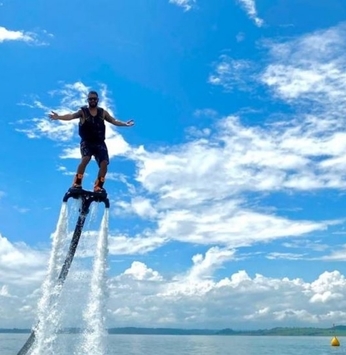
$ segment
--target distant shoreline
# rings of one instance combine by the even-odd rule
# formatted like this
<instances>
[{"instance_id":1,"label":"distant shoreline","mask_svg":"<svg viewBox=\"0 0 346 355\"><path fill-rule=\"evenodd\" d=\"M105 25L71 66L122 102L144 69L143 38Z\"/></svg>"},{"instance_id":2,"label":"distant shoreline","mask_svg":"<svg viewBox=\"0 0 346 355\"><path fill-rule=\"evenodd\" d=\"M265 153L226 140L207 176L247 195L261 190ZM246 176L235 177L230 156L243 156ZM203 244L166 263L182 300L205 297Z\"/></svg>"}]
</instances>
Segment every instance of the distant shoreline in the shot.
<instances>
[{"instance_id":1,"label":"distant shoreline","mask_svg":"<svg viewBox=\"0 0 346 355\"><path fill-rule=\"evenodd\" d=\"M145 335L202 335L235 336L313 336L346 336L346 326L342 325L339 325L331 328L293 327L278 327L270 329L247 330L235 330L228 328L219 330L201 329L191 329L169 328L152 328L130 327L108 328L108 334L121 334L126 335L130 334ZM14 328L10 329L4 328L0 328L0 334L27 334L31 332L31 329L24 329ZM84 330L76 328L70 328L59 331L60 333L71 334L81 333Z\"/></svg>"}]
</instances>

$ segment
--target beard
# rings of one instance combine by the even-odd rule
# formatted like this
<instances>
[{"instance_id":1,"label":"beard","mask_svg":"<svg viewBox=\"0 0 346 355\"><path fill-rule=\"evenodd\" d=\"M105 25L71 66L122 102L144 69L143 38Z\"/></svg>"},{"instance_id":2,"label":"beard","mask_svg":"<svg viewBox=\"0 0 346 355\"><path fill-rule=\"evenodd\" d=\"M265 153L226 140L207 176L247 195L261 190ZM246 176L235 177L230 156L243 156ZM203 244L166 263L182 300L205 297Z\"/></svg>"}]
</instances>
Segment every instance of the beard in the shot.
<instances>
[{"instance_id":1,"label":"beard","mask_svg":"<svg viewBox=\"0 0 346 355\"><path fill-rule=\"evenodd\" d=\"M89 101L89 106L90 108L94 108L97 107L98 102L96 101L91 101L90 103Z\"/></svg>"}]
</instances>

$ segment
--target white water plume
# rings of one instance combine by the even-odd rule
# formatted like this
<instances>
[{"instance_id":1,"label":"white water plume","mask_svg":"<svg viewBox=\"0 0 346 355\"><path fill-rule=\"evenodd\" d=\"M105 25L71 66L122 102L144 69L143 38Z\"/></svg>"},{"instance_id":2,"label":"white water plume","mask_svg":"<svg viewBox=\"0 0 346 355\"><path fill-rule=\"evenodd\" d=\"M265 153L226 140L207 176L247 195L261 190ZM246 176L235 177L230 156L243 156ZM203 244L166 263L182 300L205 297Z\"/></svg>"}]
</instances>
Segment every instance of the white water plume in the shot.
<instances>
[{"instance_id":1,"label":"white water plume","mask_svg":"<svg viewBox=\"0 0 346 355\"><path fill-rule=\"evenodd\" d=\"M107 267L108 245L108 229L109 211L106 207L103 217L98 238L92 273L89 299L88 304L84 313L84 319L86 323L86 330L83 337L83 341L81 349L81 354L104 355L106 350L105 347L107 333L105 325L105 304L107 297Z\"/></svg>"},{"instance_id":2,"label":"white water plume","mask_svg":"<svg viewBox=\"0 0 346 355\"><path fill-rule=\"evenodd\" d=\"M89 223L95 222L96 219L98 215L99 209L98 210L99 206L100 203L94 203L90 206L89 211Z\"/></svg>"},{"instance_id":3,"label":"white water plume","mask_svg":"<svg viewBox=\"0 0 346 355\"><path fill-rule=\"evenodd\" d=\"M42 286L42 295L38 305L38 324L35 333L35 342L32 350L31 355L53 354L53 344L56 338L61 314L57 309L58 299L61 287L57 286L57 280L63 260L63 246L68 235L68 213L67 204L63 202L60 213L55 233L52 236L52 248L46 278Z\"/></svg>"}]
</instances>

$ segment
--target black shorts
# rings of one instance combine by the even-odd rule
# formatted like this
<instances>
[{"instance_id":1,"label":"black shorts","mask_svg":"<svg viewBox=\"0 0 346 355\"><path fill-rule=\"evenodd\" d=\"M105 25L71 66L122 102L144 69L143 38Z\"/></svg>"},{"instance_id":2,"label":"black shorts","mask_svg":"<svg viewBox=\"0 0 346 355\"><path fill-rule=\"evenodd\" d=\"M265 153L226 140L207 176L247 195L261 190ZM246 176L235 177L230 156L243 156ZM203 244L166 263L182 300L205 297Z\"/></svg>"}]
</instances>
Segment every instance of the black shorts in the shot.
<instances>
[{"instance_id":1,"label":"black shorts","mask_svg":"<svg viewBox=\"0 0 346 355\"><path fill-rule=\"evenodd\" d=\"M90 157L94 156L96 161L99 167L102 161L106 161L108 165L109 163L109 159L107 146L106 146L105 142L99 143L92 143L84 141L83 140L80 144L80 149L82 157L88 156Z\"/></svg>"}]
</instances>

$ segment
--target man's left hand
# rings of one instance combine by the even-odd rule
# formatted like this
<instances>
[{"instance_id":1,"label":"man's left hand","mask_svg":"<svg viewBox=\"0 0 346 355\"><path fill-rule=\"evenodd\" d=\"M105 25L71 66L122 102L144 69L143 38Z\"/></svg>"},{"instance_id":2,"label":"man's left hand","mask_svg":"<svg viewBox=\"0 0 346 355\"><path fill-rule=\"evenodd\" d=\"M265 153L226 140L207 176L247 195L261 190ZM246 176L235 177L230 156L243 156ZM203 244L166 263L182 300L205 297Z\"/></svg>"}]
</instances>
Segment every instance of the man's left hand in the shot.
<instances>
[{"instance_id":1,"label":"man's left hand","mask_svg":"<svg viewBox=\"0 0 346 355\"><path fill-rule=\"evenodd\" d=\"M133 126L134 124L134 120L130 120L126 122L126 126Z\"/></svg>"}]
</instances>

